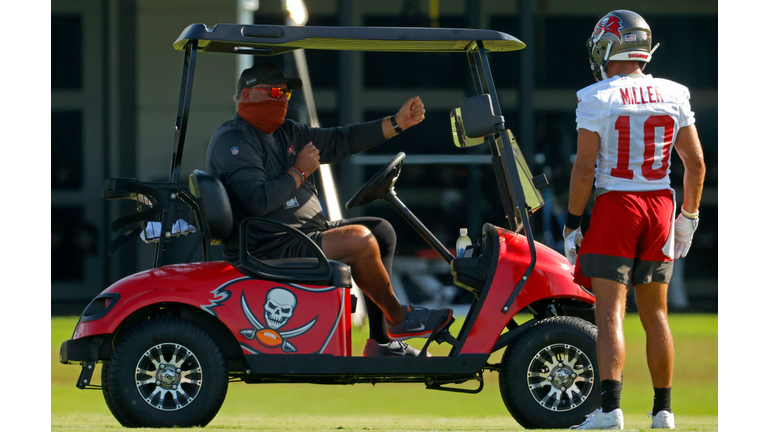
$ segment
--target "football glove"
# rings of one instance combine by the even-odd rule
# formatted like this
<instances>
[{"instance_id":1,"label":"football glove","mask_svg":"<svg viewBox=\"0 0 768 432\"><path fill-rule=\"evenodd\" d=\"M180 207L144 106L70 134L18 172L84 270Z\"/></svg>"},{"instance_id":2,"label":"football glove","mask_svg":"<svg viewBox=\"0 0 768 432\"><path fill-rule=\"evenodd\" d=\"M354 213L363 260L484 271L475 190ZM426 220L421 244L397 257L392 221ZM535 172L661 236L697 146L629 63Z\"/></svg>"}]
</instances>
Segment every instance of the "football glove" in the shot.
<instances>
[{"instance_id":1,"label":"football glove","mask_svg":"<svg viewBox=\"0 0 768 432\"><path fill-rule=\"evenodd\" d=\"M575 265L577 257L578 251L583 240L583 236L580 227L570 233L567 237L565 234L565 226L563 230L564 244L565 256L572 265Z\"/></svg>"},{"instance_id":2,"label":"football glove","mask_svg":"<svg viewBox=\"0 0 768 432\"><path fill-rule=\"evenodd\" d=\"M674 227L675 231L674 244L674 258L686 257L691 245L694 232L696 231L699 221L699 217L690 218L681 213L678 216L675 221Z\"/></svg>"}]
</instances>

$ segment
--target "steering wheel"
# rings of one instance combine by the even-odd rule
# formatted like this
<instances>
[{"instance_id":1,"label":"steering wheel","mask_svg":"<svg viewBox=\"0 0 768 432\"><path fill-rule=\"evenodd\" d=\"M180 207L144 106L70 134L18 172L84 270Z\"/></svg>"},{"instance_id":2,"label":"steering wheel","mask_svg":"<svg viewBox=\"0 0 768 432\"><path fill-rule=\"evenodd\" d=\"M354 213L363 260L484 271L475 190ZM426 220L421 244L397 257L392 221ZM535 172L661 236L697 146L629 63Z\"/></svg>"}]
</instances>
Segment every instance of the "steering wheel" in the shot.
<instances>
[{"instance_id":1,"label":"steering wheel","mask_svg":"<svg viewBox=\"0 0 768 432\"><path fill-rule=\"evenodd\" d=\"M401 151L384 167L373 176L345 205L345 209L351 209L359 205L365 205L383 198L392 190L401 170L403 161L406 155Z\"/></svg>"}]
</instances>

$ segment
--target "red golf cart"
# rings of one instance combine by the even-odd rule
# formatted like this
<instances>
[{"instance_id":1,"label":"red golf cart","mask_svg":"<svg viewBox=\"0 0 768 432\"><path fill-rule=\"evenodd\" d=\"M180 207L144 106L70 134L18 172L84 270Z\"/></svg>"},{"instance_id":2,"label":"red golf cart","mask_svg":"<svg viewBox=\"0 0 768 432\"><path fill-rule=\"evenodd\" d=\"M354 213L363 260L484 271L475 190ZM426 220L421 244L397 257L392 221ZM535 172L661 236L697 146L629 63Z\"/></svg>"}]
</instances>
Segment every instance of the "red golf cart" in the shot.
<instances>
[{"instance_id":1,"label":"red golf cart","mask_svg":"<svg viewBox=\"0 0 768 432\"><path fill-rule=\"evenodd\" d=\"M563 255L533 240L529 215L544 204L539 190L548 185L545 176L532 176L511 131L505 125L489 65L488 53L520 50L526 45L508 34L487 30L430 28L310 27L220 24L211 28L195 23L183 31L173 46L185 54L171 170L168 183L119 178L105 181L103 198L135 200L140 210L114 221L111 229L122 232L112 244L113 249L145 232L149 223L159 227L153 268L118 280L96 297L83 312L71 338L61 345L60 362L82 365L77 388L100 388L111 412L122 425L130 427L204 426L215 417L224 400L229 382L335 384L421 382L429 389L473 393L483 390L483 372L499 372L501 395L513 418L526 428L561 428L576 424L599 405L599 381L596 358L596 327L588 321L593 313L594 295L572 281L573 268ZM463 99L450 116L456 146L487 145L508 227L484 224L481 236L461 258L456 258L398 198L394 187L406 156L400 152L347 202L347 209L382 199L390 203L450 267L456 285L471 292L473 301L461 328L446 326L430 336L418 357L364 357L351 353L352 282L348 266L326 258L319 247L298 230L264 218L247 218L240 227L240 242L244 245L251 230L278 229L302 240L315 252L313 257L259 260L241 246L240 266L210 260L210 246L228 238L233 230L231 207L225 189L215 176L195 170L186 183L179 180L196 59L199 52L265 56L278 55L298 49L310 49L463 54L467 57L476 95ZM204 261L171 264L172 251L180 247L175 225L181 213L198 231ZM426 357L427 349L436 342L451 345L449 355ZM101 387L91 384L94 366L102 361ZM505 350L500 364L488 363L491 353Z\"/></svg>"}]
</instances>

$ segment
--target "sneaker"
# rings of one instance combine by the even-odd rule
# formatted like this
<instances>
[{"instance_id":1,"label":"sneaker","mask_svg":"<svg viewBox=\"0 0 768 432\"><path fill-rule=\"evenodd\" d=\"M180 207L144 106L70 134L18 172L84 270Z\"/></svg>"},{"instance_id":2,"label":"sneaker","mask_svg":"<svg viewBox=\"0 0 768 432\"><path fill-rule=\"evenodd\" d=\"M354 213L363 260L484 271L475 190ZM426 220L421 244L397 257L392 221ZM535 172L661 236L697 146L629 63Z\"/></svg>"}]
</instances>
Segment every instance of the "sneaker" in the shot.
<instances>
[{"instance_id":1,"label":"sneaker","mask_svg":"<svg viewBox=\"0 0 768 432\"><path fill-rule=\"evenodd\" d=\"M654 416L651 411L647 414L652 418L652 423L650 427L651 428L671 429L675 429L674 420L674 415L670 412L665 410L661 410Z\"/></svg>"},{"instance_id":2,"label":"sneaker","mask_svg":"<svg viewBox=\"0 0 768 432\"><path fill-rule=\"evenodd\" d=\"M394 341L398 341L416 337L427 338L435 331L440 329L448 323L452 316L452 309L445 309L433 310L409 305L404 307L404 321L396 326L386 321L386 327L389 338Z\"/></svg>"},{"instance_id":3,"label":"sneaker","mask_svg":"<svg viewBox=\"0 0 768 432\"><path fill-rule=\"evenodd\" d=\"M619 408L607 413L603 412L599 407L596 411L586 416L587 417L585 421L579 425L570 427L573 429L614 429L623 430L624 423L622 410Z\"/></svg>"},{"instance_id":4,"label":"sneaker","mask_svg":"<svg viewBox=\"0 0 768 432\"><path fill-rule=\"evenodd\" d=\"M402 341L394 341L381 344L374 340L369 338L366 343L363 353L363 357L392 357L415 356L419 356L420 350L414 348ZM431 354L427 352L426 356L431 358Z\"/></svg>"}]
</instances>

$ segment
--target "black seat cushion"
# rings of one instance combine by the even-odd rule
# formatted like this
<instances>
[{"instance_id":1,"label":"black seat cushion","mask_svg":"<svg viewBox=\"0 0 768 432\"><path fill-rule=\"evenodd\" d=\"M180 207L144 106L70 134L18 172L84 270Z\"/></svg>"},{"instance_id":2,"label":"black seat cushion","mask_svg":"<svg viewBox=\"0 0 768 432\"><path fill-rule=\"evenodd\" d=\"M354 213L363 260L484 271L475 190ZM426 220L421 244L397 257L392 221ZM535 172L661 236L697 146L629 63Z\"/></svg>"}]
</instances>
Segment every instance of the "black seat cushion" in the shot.
<instances>
[{"instance_id":1,"label":"black seat cushion","mask_svg":"<svg viewBox=\"0 0 768 432\"><path fill-rule=\"evenodd\" d=\"M352 279L349 266L341 262L333 260L329 260L332 272L330 280L320 280L308 282L306 281L298 281L294 282L300 284L300 283L327 286L332 286L352 288ZM316 266L318 262L317 258L308 257L310 258L293 258L273 259L263 260L262 263L282 270L287 269L297 269L297 273L303 268L310 268ZM249 271L248 266L240 266L240 270L244 273L252 277L259 278L270 278L262 272L256 273ZM286 282L282 278L279 282Z\"/></svg>"}]
</instances>

